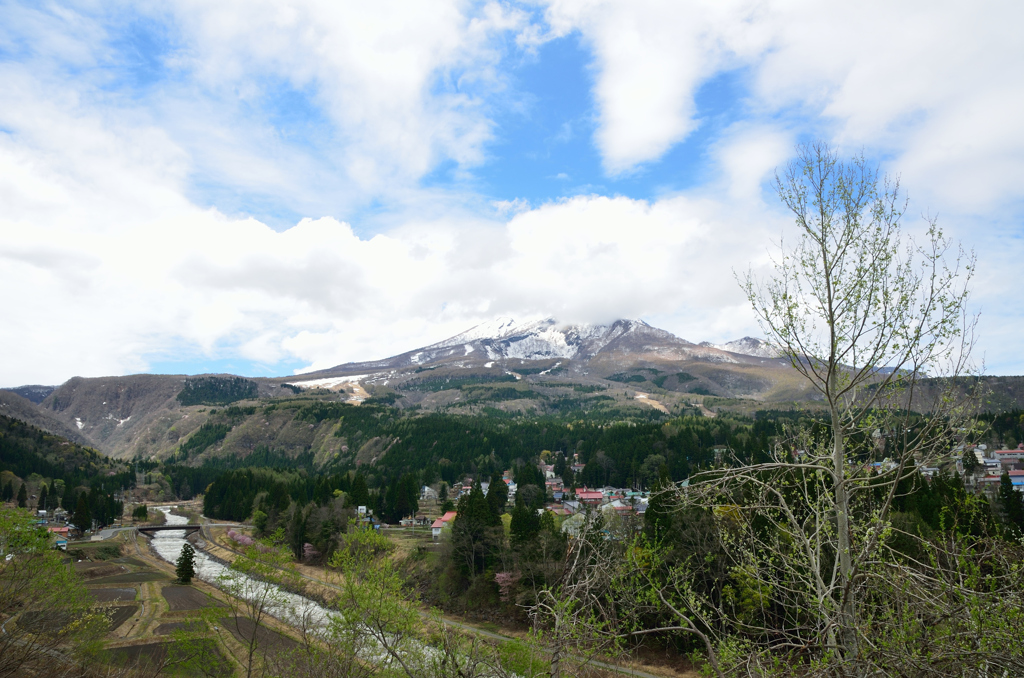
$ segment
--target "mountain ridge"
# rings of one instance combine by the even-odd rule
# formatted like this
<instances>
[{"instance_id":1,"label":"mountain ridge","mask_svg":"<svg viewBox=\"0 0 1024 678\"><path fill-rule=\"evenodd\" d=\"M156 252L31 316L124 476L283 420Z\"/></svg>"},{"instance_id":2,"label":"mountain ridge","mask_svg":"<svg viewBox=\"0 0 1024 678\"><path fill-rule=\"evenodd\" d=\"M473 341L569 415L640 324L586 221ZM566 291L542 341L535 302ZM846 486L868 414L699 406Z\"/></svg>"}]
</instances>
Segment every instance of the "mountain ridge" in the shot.
<instances>
[{"instance_id":1,"label":"mountain ridge","mask_svg":"<svg viewBox=\"0 0 1024 678\"><path fill-rule=\"evenodd\" d=\"M360 403L372 398L414 417L419 411L470 415L598 417L610 421L701 413L712 416L712 408L726 407L749 413L771 407L819 408L820 397L785 358L773 357L766 341L749 337L722 344L696 344L636 319L621 319L601 324L567 324L550 317L523 321L499 317L432 344L379 360L347 363L298 375L248 379L227 375L132 375L120 377L71 378L36 405L10 391L0 392L0 407L7 413L121 458L166 458L192 439L219 409L234 403L231 430L208 454L247 454L260 447L299 455L312 446L328 457L347 443L296 419L290 400ZM251 382L243 391L222 390L218 392L249 393L248 400L181 398L189 381L234 383L241 379ZM1001 396L991 403L1005 409L1024 401L1024 378L1010 377L998 382ZM368 448L363 456L372 457L380 450Z\"/></svg>"}]
</instances>

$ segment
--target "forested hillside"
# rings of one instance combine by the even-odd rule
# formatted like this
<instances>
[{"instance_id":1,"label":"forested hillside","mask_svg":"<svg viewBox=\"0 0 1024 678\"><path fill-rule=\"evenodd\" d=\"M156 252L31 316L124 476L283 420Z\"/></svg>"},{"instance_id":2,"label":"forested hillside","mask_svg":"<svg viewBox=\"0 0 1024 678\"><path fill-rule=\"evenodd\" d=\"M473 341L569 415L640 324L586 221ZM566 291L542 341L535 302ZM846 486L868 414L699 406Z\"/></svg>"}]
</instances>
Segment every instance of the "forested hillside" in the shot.
<instances>
[{"instance_id":1,"label":"forested hillside","mask_svg":"<svg viewBox=\"0 0 1024 678\"><path fill-rule=\"evenodd\" d=\"M0 415L0 487L4 501L17 497L25 487L25 507L50 510L61 506L70 512L79 509L79 499L83 497L88 515L102 526L119 518L123 507L116 495L122 490L135 486L135 473L124 464L114 461L92 449L86 448L9 417Z\"/></svg>"}]
</instances>

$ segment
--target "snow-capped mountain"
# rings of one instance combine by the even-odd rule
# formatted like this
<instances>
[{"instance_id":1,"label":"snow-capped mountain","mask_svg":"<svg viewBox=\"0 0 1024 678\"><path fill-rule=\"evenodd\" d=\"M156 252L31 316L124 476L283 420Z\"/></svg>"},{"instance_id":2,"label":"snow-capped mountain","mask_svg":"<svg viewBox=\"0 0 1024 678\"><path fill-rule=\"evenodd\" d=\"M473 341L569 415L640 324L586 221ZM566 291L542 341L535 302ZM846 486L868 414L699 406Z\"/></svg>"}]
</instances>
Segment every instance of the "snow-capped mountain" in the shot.
<instances>
[{"instance_id":1,"label":"snow-capped mountain","mask_svg":"<svg viewBox=\"0 0 1024 678\"><path fill-rule=\"evenodd\" d=\"M764 358L776 358L781 356L780 352L765 341L754 337L743 337L743 338L722 344L715 344L708 342L703 342L699 345L706 347L712 347L725 351L738 354Z\"/></svg>"},{"instance_id":2,"label":"snow-capped mountain","mask_svg":"<svg viewBox=\"0 0 1024 678\"><path fill-rule=\"evenodd\" d=\"M587 359L606 349L623 348L628 345L641 350L652 344L672 344L681 348L694 346L666 331L655 328L640 320L618 320L608 325L594 324L562 324L553 318L520 323L510 318L500 318L477 326L454 337L422 349L422 357L462 346L467 356L478 350L490 360L518 359L539 360L558 358Z\"/></svg>"},{"instance_id":3,"label":"snow-capped mountain","mask_svg":"<svg viewBox=\"0 0 1024 678\"><path fill-rule=\"evenodd\" d=\"M419 370L455 362L461 367L503 365L508 362L557 360L570 361L578 367L596 360L607 364L642 360L678 361L697 360L714 363L736 363L740 358L714 346L698 345L636 319L621 319L607 324L563 323L554 318L520 321L505 316L481 324L445 340L382 360L346 364L303 375L307 379L390 373L396 370L404 371L408 368Z\"/></svg>"}]
</instances>

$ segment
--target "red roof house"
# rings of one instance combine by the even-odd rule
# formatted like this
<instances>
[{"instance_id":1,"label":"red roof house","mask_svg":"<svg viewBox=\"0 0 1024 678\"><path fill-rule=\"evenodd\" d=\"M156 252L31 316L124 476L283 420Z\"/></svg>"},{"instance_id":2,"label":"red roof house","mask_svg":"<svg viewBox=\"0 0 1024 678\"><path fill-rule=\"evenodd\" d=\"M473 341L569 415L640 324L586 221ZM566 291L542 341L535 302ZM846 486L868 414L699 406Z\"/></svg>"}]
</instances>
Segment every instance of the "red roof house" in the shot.
<instances>
[{"instance_id":1,"label":"red roof house","mask_svg":"<svg viewBox=\"0 0 1024 678\"><path fill-rule=\"evenodd\" d=\"M456 517L457 513L456 511L449 511L432 523L432 535L434 539L439 538L443 529Z\"/></svg>"}]
</instances>

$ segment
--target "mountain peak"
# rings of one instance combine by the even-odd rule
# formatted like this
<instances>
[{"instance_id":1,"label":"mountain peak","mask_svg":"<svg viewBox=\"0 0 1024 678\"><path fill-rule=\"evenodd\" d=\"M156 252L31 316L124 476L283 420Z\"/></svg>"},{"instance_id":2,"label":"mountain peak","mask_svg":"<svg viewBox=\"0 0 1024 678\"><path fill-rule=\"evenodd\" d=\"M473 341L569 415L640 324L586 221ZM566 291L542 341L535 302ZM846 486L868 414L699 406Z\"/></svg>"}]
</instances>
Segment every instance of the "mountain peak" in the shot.
<instances>
[{"instance_id":1,"label":"mountain peak","mask_svg":"<svg viewBox=\"0 0 1024 678\"><path fill-rule=\"evenodd\" d=\"M720 344L714 344L710 342L701 342L701 346L713 348L738 354L764 358L775 358L780 357L780 352L766 341L762 339L747 336L740 339Z\"/></svg>"}]
</instances>

